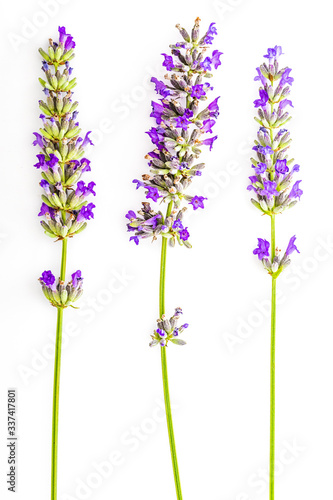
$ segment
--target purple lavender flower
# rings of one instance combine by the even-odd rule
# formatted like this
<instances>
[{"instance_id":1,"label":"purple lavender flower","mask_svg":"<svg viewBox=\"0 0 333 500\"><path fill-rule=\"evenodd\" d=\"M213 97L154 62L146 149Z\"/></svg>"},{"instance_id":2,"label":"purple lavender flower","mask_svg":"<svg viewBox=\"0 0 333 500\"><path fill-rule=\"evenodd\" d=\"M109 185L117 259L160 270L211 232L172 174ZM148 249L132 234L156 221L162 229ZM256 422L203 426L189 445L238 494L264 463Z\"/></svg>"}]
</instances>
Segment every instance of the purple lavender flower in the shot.
<instances>
[{"instance_id":1,"label":"purple lavender flower","mask_svg":"<svg viewBox=\"0 0 333 500\"><path fill-rule=\"evenodd\" d=\"M287 247L285 254L287 256L289 256L293 251L297 251L297 253L300 253L295 244L296 236L292 236L290 240Z\"/></svg>"},{"instance_id":2,"label":"purple lavender flower","mask_svg":"<svg viewBox=\"0 0 333 500\"><path fill-rule=\"evenodd\" d=\"M44 170L43 166L47 167L44 169L47 169L48 168L45 162L45 155L44 154L40 154L36 155L39 161L35 164L34 163L34 167L38 168L42 168Z\"/></svg>"},{"instance_id":3,"label":"purple lavender flower","mask_svg":"<svg viewBox=\"0 0 333 500\"><path fill-rule=\"evenodd\" d=\"M43 216L47 214L49 214L50 217L54 218L55 213L54 209L50 207L43 202L41 206L40 213L39 211L38 216Z\"/></svg>"},{"instance_id":4,"label":"purple lavender flower","mask_svg":"<svg viewBox=\"0 0 333 500\"><path fill-rule=\"evenodd\" d=\"M201 131L208 133L212 133L212 128L215 124L216 122L217 121L210 119L203 121L203 126L201 127Z\"/></svg>"},{"instance_id":5,"label":"purple lavender flower","mask_svg":"<svg viewBox=\"0 0 333 500\"><path fill-rule=\"evenodd\" d=\"M289 76L291 71L293 71L289 68L286 68L281 78L280 82L280 86L282 86L286 84L291 85L293 85L292 84L294 80L293 78Z\"/></svg>"},{"instance_id":6,"label":"purple lavender flower","mask_svg":"<svg viewBox=\"0 0 333 500\"><path fill-rule=\"evenodd\" d=\"M255 172L257 175L265 173L267 169L267 165L266 163L258 162L257 165L252 165L252 168L254 168Z\"/></svg>"},{"instance_id":7,"label":"purple lavender flower","mask_svg":"<svg viewBox=\"0 0 333 500\"><path fill-rule=\"evenodd\" d=\"M269 257L269 252L270 244L267 240L260 238L258 238L258 244L257 248L254 249L253 252L254 255L258 255L259 260L261 260L265 257Z\"/></svg>"},{"instance_id":8,"label":"purple lavender flower","mask_svg":"<svg viewBox=\"0 0 333 500\"><path fill-rule=\"evenodd\" d=\"M79 197L79 196L83 196L85 192L85 185L84 181L81 181L77 183L77 187L75 193L75 195Z\"/></svg>"},{"instance_id":9,"label":"purple lavender flower","mask_svg":"<svg viewBox=\"0 0 333 500\"><path fill-rule=\"evenodd\" d=\"M96 192L94 190L95 185L97 185L93 182L91 182L86 186L84 182L85 181L80 181L77 183L77 187L75 192L76 196L83 196L85 197L89 195L90 194L94 194L92 195L96 196Z\"/></svg>"},{"instance_id":10,"label":"purple lavender flower","mask_svg":"<svg viewBox=\"0 0 333 500\"><path fill-rule=\"evenodd\" d=\"M59 26L58 28L59 36L59 43L64 43L65 40L67 36L66 32L66 28L64 26L62 27Z\"/></svg>"},{"instance_id":11,"label":"purple lavender flower","mask_svg":"<svg viewBox=\"0 0 333 500\"><path fill-rule=\"evenodd\" d=\"M210 71L211 70L212 60L211 58L207 57L200 63L202 69L206 71Z\"/></svg>"},{"instance_id":12,"label":"purple lavender flower","mask_svg":"<svg viewBox=\"0 0 333 500\"><path fill-rule=\"evenodd\" d=\"M214 25L217 23L211 23L208 29L204 38L204 43L208 44L212 44L212 43L214 39L214 35L217 35L217 30Z\"/></svg>"},{"instance_id":13,"label":"purple lavender flower","mask_svg":"<svg viewBox=\"0 0 333 500\"><path fill-rule=\"evenodd\" d=\"M174 65L173 58L164 53L160 54L163 55L165 59L162 65L165 66L168 71L171 71L174 67Z\"/></svg>"},{"instance_id":14,"label":"purple lavender flower","mask_svg":"<svg viewBox=\"0 0 333 500\"><path fill-rule=\"evenodd\" d=\"M277 186L276 182L267 180L263 180L264 188L265 189L261 190L260 194L263 195L267 196L269 199L273 197L274 196L278 195L278 192L276 188Z\"/></svg>"},{"instance_id":15,"label":"purple lavender flower","mask_svg":"<svg viewBox=\"0 0 333 500\"><path fill-rule=\"evenodd\" d=\"M194 210L196 210L199 208L204 208L204 204L203 201L208 199L202 196L194 196L190 202L188 203L192 204Z\"/></svg>"},{"instance_id":16,"label":"purple lavender flower","mask_svg":"<svg viewBox=\"0 0 333 500\"><path fill-rule=\"evenodd\" d=\"M43 272L41 277L39 279L47 286L51 287L54 285L55 281L55 277L50 270Z\"/></svg>"},{"instance_id":17,"label":"purple lavender flower","mask_svg":"<svg viewBox=\"0 0 333 500\"><path fill-rule=\"evenodd\" d=\"M254 146L252 149L265 156L270 155L272 155L274 152L270 146L264 146L266 147L260 146Z\"/></svg>"},{"instance_id":18,"label":"purple lavender flower","mask_svg":"<svg viewBox=\"0 0 333 500\"><path fill-rule=\"evenodd\" d=\"M65 50L67 51L72 49L75 48L76 45L74 41L72 36L69 35L66 40L65 45Z\"/></svg>"},{"instance_id":19,"label":"purple lavender flower","mask_svg":"<svg viewBox=\"0 0 333 500\"><path fill-rule=\"evenodd\" d=\"M296 198L300 199L300 198L303 193L303 192L299 187L299 183L300 185L301 180L297 180L299 181L296 181L291 190L289 196L290 199Z\"/></svg>"},{"instance_id":20,"label":"purple lavender flower","mask_svg":"<svg viewBox=\"0 0 333 500\"><path fill-rule=\"evenodd\" d=\"M257 108L261 106L265 106L267 103L269 99L268 95L266 90L262 89L259 89L259 91L260 99L255 100L254 103L255 107Z\"/></svg>"},{"instance_id":21,"label":"purple lavender flower","mask_svg":"<svg viewBox=\"0 0 333 500\"><path fill-rule=\"evenodd\" d=\"M81 276L81 272L82 271L78 270L76 272L71 275L73 287L75 287L76 288L81 281L82 283L83 278Z\"/></svg>"},{"instance_id":22,"label":"purple lavender flower","mask_svg":"<svg viewBox=\"0 0 333 500\"><path fill-rule=\"evenodd\" d=\"M203 96L207 95L203 89L203 85L201 84L198 85L194 85L192 88L191 97L193 97L199 99Z\"/></svg>"},{"instance_id":23,"label":"purple lavender flower","mask_svg":"<svg viewBox=\"0 0 333 500\"><path fill-rule=\"evenodd\" d=\"M151 217L142 224L145 226L151 226L153 230L154 229L156 228L159 222L162 217L160 213L157 214Z\"/></svg>"},{"instance_id":24,"label":"purple lavender flower","mask_svg":"<svg viewBox=\"0 0 333 500\"><path fill-rule=\"evenodd\" d=\"M50 189L50 185L47 181L43 179L40 183L41 187L45 190L47 194L50 194L51 193Z\"/></svg>"},{"instance_id":25,"label":"purple lavender flower","mask_svg":"<svg viewBox=\"0 0 333 500\"><path fill-rule=\"evenodd\" d=\"M131 182L136 183L136 189L138 189L140 187L145 187L145 183L137 179L135 179Z\"/></svg>"},{"instance_id":26,"label":"purple lavender flower","mask_svg":"<svg viewBox=\"0 0 333 500\"><path fill-rule=\"evenodd\" d=\"M157 328L156 331L157 332L159 336L164 338L166 336L166 332L163 330L159 328Z\"/></svg>"},{"instance_id":27,"label":"purple lavender flower","mask_svg":"<svg viewBox=\"0 0 333 500\"><path fill-rule=\"evenodd\" d=\"M129 240L132 241L132 239L137 246L139 243L139 237L137 236L131 236Z\"/></svg>"},{"instance_id":28,"label":"purple lavender flower","mask_svg":"<svg viewBox=\"0 0 333 500\"><path fill-rule=\"evenodd\" d=\"M279 102L279 109L282 110L288 105L292 107L294 107L291 100L285 99L283 99L283 100Z\"/></svg>"},{"instance_id":29,"label":"purple lavender flower","mask_svg":"<svg viewBox=\"0 0 333 500\"><path fill-rule=\"evenodd\" d=\"M137 218L136 217L136 213L134 211L130 210L129 211L126 215L125 217L130 220L133 219Z\"/></svg>"},{"instance_id":30,"label":"purple lavender flower","mask_svg":"<svg viewBox=\"0 0 333 500\"><path fill-rule=\"evenodd\" d=\"M176 219L173 223L172 228L175 229L181 229L181 230L183 229L183 225L181 220L180 219Z\"/></svg>"},{"instance_id":31,"label":"purple lavender flower","mask_svg":"<svg viewBox=\"0 0 333 500\"><path fill-rule=\"evenodd\" d=\"M63 44L65 52L75 48L76 45L74 41L72 36L70 34L66 33L66 28L64 27L60 27L59 25L58 29L59 35L59 44ZM52 45L57 46L56 42Z\"/></svg>"},{"instance_id":32,"label":"purple lavender flower","mask_svg":"<svg viewBox=\"0 0 333 500\"><path fill-rule=\"evenodd\" d=\"M187 241L190 235L188 231L188 228L187 227L185 228L180 231L179 232L179 236L181 240L186 241Z\"/></svg>"},{"instance_id":33,"label":"purple lavender flower","mask_svg":"<svg viewBox=\"0 0 333 500\"><path fill-rule=\"evenodd\" d=\"M77 222L81 222L85 220L89 220L94 217L93 211L92 211L95 207L96 206L92 203L88 203L90 204L83 206L77 216Z\"/></svg>"},{"instance_id":34,"label":"purple lavender flower","mask_svg":"<svg viewBox=\"0 0 333 500\"><path fill-rule=\"evenodd\" d=\"M183 117L184 116L189 119L193 118L193 111L187 108L184 111Z\"/></svg>"},{"instance_id":35,"label":"purple lavender flower","mask_svg":"<svg viewBox=\"0 0 333 500\"><path fill-rule=\"evenodd\" d=\"M219 50L214 50L212 54L212 63L215 69L216 69L221 65L220 58L223 53L218 51Z\"/></svg>"},{"instance_id":36,"label":"purple lavender flower","mask_svg":"<svg viewBox=\"0 0 333 500\"><path fill-rule=\"evenodd\" d=\"M268 58L270 62L274 59L278 59L279 56L282 55L282 47L280 46L276 46L273 48L268 48L267 50L267 54L262 57Z\"/></svg>"},{"instance_id":37,"label":"purple lavender flower","mask_svg":"<svg viewBox=\"0 0 333 500\"><path fill-rule=\"evenodd\" d=\"M175 126L178 128L182 128L183 130L187 130L188 126L191 122L189 121L185 115L181 115L183 116L177 116L175 120Z\"/></svg>"},{"instance_id":38,"label":"purple lavender flower","mask_svg":"<svg viewBox=\"0 0 333 500\"><path fill-rule=\"evenodd\" d=\"M147 199L151 199L156 202L161 196L160 194L159 196L159 192L157 188L149 186L145 186L148 190L147 194L146 192L146 197Z\"/></svg>"},{"instance_id":39,"label":"purple lavender flower","mask_svg":"<svg viewBox=\"0 0 333 500\"><path fill-rule=\"evenodd\" d=\"M162 121L162 116L164 113L166 109L165 106L162 105L153 101L151 102L153 110L150 116L155 118L158 125L160 125Z\"/></svg>"},{"instance_id":40,"label":"purple lavender flower","mask_svg":"<svg viewBox=\"0 0 333 500\"><path fill-rule=\"evenodd\" d=\"M266 79L262 73L260 68L258 67L257 66L256 70L258 74L254 79L254 81L260 81L263 86L267 85L266 84Z\"/></svg>"},{"instance_id":41,"label":"purple lavender flower","mask_svg":"<svg viewBox=\"0 0 333 500\"><path fill-rule=\"evenodd\" d=\"M86 133L88 134L86 134L81 146L83 148L87 146L88 144L93 145L94 145L90 138L89 139L89 134L93 133L90 131L88 132Z\"/></svg>"},{"instance_id":42,"label":"purple lavender flower","mask_svg":"<svg viewBox=\"0 0 333 500\"><path fill-rule=\"evenodd\" d=\"M59 162L59 160L56 155L55 155L51 153L49 157L50 159L44 163L46 163L46 164L50 169L54 169L55 166L58 166Z\"/></svg>"},{"instance_id":43,"label":"purple lavender flower","mask_svg":"<svg viewBox=\"0 0 333 500\"><path fill-rule=\"evenodd\" d=\"M165 82L161 81L154 77L152 77L151 80L151 82L155 83L155 89L156 93L160 94L161 96L166 97L169 95L170 95L170 91L164 83Z\"/></svg>"},{"instance_id":44,"label":"purple lavender flower","mask_svg":"<svg viewBox=\"0 0 333 500\"><path fill-rule=\"evenodd\" d=\"M288 172L289 170L288 166L287 165L287 160L285 159L283 160L276 160L275 169L277 173L284 174Z\"/></svg>"},{"instance_id":45,"label":"purple lavender flower","mask_svg":"<svg viewBox=\"0 0 333 500\"><path fill-rule=\"evenodd\" d=\"M35 135L36 139L35 140L32 144L35 146L37 145L41 148L44 148L44 144L43 139L41 135L35 132L32 134Z\"/></svg>"},{"instance_id":46,"label":"purple lavender flower","mask_svg":"<svg viewBox=\"0 0 333 500\"><path fill-rule=\"evenodd\" d=\"M80 161L81 172L83 173L89 171L91 171L91 169L90 165L91 161L85 158L82 158Z\"/></svg>"},{"instance_id":47,"label":"purple lavender flower","mask_svg":"<svg viewBox=\"0 0 333 500\"><path fill-rule=\"evenodd\" d=\"M201 142L202 145L207 145L209 146L209 150L211 151L213 146L214 141L217 139L217 136L213 136L215 137L208 138L202 141Z\"/></svg>"},{"instance_id":48,"label":"purple lavender flower","mask_svg":"<svg viewBox=\"0 0 333 500\"><path fill-rule=\"evenodd\" d=\"M216 118L219 116L219 112L218 99L221 97L218 97L212 101L208 106L207 109L209 113L208 117L209 116L211 118Z\"/></svg>"}]
</instances>

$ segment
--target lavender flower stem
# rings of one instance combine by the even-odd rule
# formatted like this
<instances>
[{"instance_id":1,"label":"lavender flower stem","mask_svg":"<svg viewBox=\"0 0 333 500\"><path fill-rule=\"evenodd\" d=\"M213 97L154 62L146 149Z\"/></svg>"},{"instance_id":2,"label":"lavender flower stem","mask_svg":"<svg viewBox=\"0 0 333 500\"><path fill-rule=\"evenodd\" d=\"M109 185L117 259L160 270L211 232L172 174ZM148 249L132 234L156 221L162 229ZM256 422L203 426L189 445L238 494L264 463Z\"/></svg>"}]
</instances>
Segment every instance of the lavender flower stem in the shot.
<instances>
[{"instance_id":1,"label":"lavender flower stem","mask_svg":"<svg viewBox=\"0 0 333 500\"><path fill-rule=\"evenodd\" d=\"M270 384L270 460L269 483L269 499L274 500L275 456L275 339L276 317L276 278L272 277L272 286L271 309L271 339ZM276 253L275 232L275 214L270 214L271 222L271 247L272 261L274 258ZM269 131L271 143L273 143L273 128L269 125ZM274 173L273 170L270 174L271 181L274 181ZM274 110L274 106L271 102L271 114ZM271 86L273 89L273 85L271 81Z\"/></svg>"},{"instance_id":2,"label":"lavender flower stem","mask_svg":"<svg viewBox=\"0 0 333 500\"><path fill-rule=\"evenodd\" d=\"M275 458L275 341L276 319L276 278L272 278L272 290L271 313L271 362L270 385L270 462L269 485L269 499L274 500L274 480Z\"/></svg>"},{"instance_id":3,"label":"lavender flower stem","mask_svg":"<svg viewBox=\"0 0 333 500\"><path fill-rule=\"evenodd\" d=\"M177 323L183 313L181 307L177 307L172 317L168 320L165 314L165 281L167 244L173 247L177 244L191 249L189 228L184 226L184 213L188 208L181 203L186 202L195 210L204 208L205 196L194 196L184 193L195 178L200 177L205 163L195 163L201 153L201 146L209 146L210 151L217 136L202 139L205 133L211 134L219 114L218 97L200 111L200 101L207 101L207 94L214 89L205 79L212 77L212 67L216 69L221 65L220 58L222 53L217 50L212 51L211 57L207 56L207 45L211 44L217 31L214 23L210 24L203 38L199 36L200 19L196 18L191 35L179 25L175 25L182 35L183 41L170 45L172 56L163 53L164 59L163 66L168 70L163 81L152 78L159 102L152 101L152 116L157 124L147 132L154 146L152 150L145 157L148 161L150 172L142 175L142 180L134 179L137 188L144 188L146 200L168 203L165 217L161 210L155 211L148 201L144 201L139 211L129 210L126 215L128 232L132 233L129 239L137 245L143 240L151 237L153 242L162 237L159 295L159 310L160 316L157 320L157 327L151 337L150 347L159 345L161 349L162 378L169 440L177 499L182 500L182 496L177 459L169 392L166 351L165 346L172 344L183 346L187 343L178 336L189 326L187 322L178 327Z\"/></svg>"},{"instance_id":4,"label":"lavender flower stem","mask_svg":"<svg viewBox=\"0 0 333 500\"><path fill-rule=\"evenodd\" d=\"M90 160L83 158L87 144L93 144L89 137L90 131L83 138L79 136L81 131L77 117L78 102L72 100L72 90L76 85L76 78L70 79L73 69L68 66L74 55L75 42L64 26L59 26L59 44L50 38L48 52L38 49L43 58L42 67L46 79L39 78L45 97L38 102L42 113L40 117L44 125L40 130L41 134L35 132L33 145L39 147L38 162L33 166L40 170L42 179L39 185L43 188L42 198L43 202L38 216L43 217L41 224L47 236L62 242L61 263L59 279L49 270L43 272L39 279L43 293L52 306L57 308L53 397L52 424L51 481L51 500L57 500L58 429L61 355L63 320L63 310L67 307L75 308L74 304L83 294L83 279L80 269L71 274L71 280L66 283L67 244L68 238L78 234L86 228L88 219L95 218L92 209L96 206L85 199L90 195L96 196L94 181L87 184L81 179L83 173L91 171Z\"/></svg>"},{"instance_id":5,"label":"lavender flower stem","mask_svg":"<svg viewBox=\"0 0 333 500\"><path fill-rule=\"evenodd\" d=\"M58 451L58 431L59 409L60 376L61 356L62 337L63 319L63 313L64 309L59 307L57 310L57 320L56 335L55 354L54 375L53 398L52 429L52 449L51 472L51 500L57 500L57 473ZM67 240L66 238L62 240L62 252L61 263L60 280L64 282L66 275L67 249Z\"/></svg>"},{"instance_id":6,"label":"lavender flower stem","mask_svg":"<svg viewBox=\"0 0 333 500\"><path fill-rule=\"evenodd\" d=\"M67 239L63 239L62 242L62 254L61 263L60 280L65 281L66 275L66 271L67 253Z\"/></svg>"},{"instance_id":7,"label":"lavender flower stem","mask_svg":"<svg viewBox=\"0 0 333 500\"><path fill-rule=\"evenodd\" d=\"M269 499L274 500L274 492L275 446L275 343L276 321L276 278L272 277L272 285L271 308L271 339L270 384L270 461L269 484ZM275 256L276 251L275 246L275 215L271 215L271 242L272 260Z\"/></svg>"},{"instance_id":8,"label":"lavender flower stem","mask_svg":"<svg viewBox=\"0 0 333 500\"><path fill-rule=\"evenodd\" d=\"M57 308L57 323L56 336L55 353L54 376L53 399L52 429L52 448L51 471L51 500L57 500L57 472L58 450L58 426L59 404L60 369L61 359L62 330L63 320L63 308Z\"/></svg>"},{"instance_id":9,"label":"lavender flower stem","mask_svg":"<svg viewBox=\"0 0 333 500\"><path fill-rule=\"evenodd\" d=\"M250 200L260 212L269 216L271 220L271 242L258 237L258 246L253 250L253 254L257 255L264 268L272 278L271 313L270 390L270 446L269 499L274 500L275 448L275 349L276 327L276 281L278 277L291 262L290 256L294 251L300 253L295 244L296 236L291 237L284 254L276 247L275 228L275 215L280 214L296 205L303 192L299 187L300 180L293 184L293 174L300 171L300 165L294 164L294 159L289 159L288 155L291 141L290 132L284 127L291 117L285 109L288 105L293 107L292 101L288 99L290 88L294 80L290 75L291 69L287 67L279 68L279 58L282 54L282 47L277 45L272 48L268 48L267 53L263 56L267 61L256 68L257 72L255 80L260 82L259 94L260 98L254 101L254 105L258 110L258 116L254 118L260 125L253 149L256 153L256 158L251 158L252 166L256 175L251 175L248 190L255 192L255 197Z\"/></svg>"},{"instance_id":10,"label":"lavender flower stem","mask_svg":"<svg viewBox=\"0 0 333 500\"><path fill-rule=\"evenodd\" d=\"M159 312L161 318L165 312L165 270L166 262L167 242L167 238L163 237L162 239L161 256L160 276L159 305ZM172 200L168 205L167 210L166 217L170 216L173 206Z\"/></svg>"},{"instance_id":11,"label":"lavender flower stem","mask_svg":"<svg viewBox=\"0 0 333 500\"><path fill-rule=\"evenodd\" d=\"M269 217L271 217L271 247L272 259L275 257L276 253L275 233L275 215L273 214Z\"/></svg>"},{"instance_id":12,"label":"lavender flower stem","mask_svg":"<svg viewBox=\"0 0 333 500\"><path fill-rule=\"evenodd\" d=\"M177 496L177 500L182 500L182 495L180 479L178 465L173 425L170 398L168 380L167 362L166 353L166 346L161 347L161 355L162 373L163 381L164 397L166 412L167 423L171 455L174 477L176 492Z\"/></svg>"},{"instance_id":13,"label":"lavender flower stem","mask_svg":"<svg viewBox=\"0 0 333 500\"><path fill-rule=\"evenodd\" d=\"M171 455L176 491L178 500L182 500L182 495L180 479L178 465L174 433L169 389L167 365L166 348L165 346L161 347L161 357L162 375L165 405L169 440ZM162 238L161 257L160 276L159 299L159 313L161 318L165 313L165 276L166 266L167 246L168 240L164 237ZM168 203L166 217L169 217L172 211L173 205L172 201Z\"/></svg>"}]
</instances>

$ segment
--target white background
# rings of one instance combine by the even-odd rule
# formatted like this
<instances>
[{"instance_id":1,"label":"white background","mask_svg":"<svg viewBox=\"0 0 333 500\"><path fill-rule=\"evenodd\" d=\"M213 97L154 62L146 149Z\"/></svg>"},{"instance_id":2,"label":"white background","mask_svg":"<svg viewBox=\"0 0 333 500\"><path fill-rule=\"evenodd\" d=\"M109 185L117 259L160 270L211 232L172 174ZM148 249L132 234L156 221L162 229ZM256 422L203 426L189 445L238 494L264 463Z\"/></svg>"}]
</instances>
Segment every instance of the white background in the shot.
<instances>
[{"instance_id":1,"label":"white background","mask_svg":"<svg viewBox=\"0 0 333 500\"><path fill-rule=\"evenodd\" d=\"M6 489L6 396L9 386L18 389L18 500L44 500L49 497L53 357L52 350L56 316L42 295L37 279L44 269L60 269L60 246L44 235L36 215L40 205L40 173L33 168L37 151L32 147L33 133L40 127L37 101L43 97L37 78L42 75L38 47L46 47L49 36L56 38L58 25L65 25L77 43L73 72L79 81L74 93L79 102L79 120L84 131L94 130L95 148L91 148L92 172L85 179L97 181L96 213L87 230L69 243L68 274L80 268L85 278L80 311L65 311L65 335L62 362L59 443L59 500L142 499L167 500L175 498L166 426L161 416L162 391L159 350L147 347L158 313L158 280L160 243L142 242L138 247L128 242L124 214L140 205L144 192L135 190L132 180L148 170L143 156L152 148L146 132L152 125L149 102L156 96L148 79L164 75L161 52L167 52L169 44L181 40L174 25L179 22L190 30L196 16L201 16L203 29L215 20L219 33L213 47L224 52L222 64L214 76L215 95L220 95L221 113L216 128L219 138L210 154L207 147L202 155L207 167L202 178L195 181L191 193L209 197L205 210L187 214L193 249L179 248L169 251L167 275L167 313L180 305L190 326L184 335L188 346L168 348L170 383L180 470L184 500L258 500L268 497L267 475L269 438L269 317L270 279L252 253L258 236L269 238L269 220L252 207L247 189L252 144L257 128L253 118L258 83L252 80L268 46L283 45L282 63L293 68L292 155L301 166L303 198L297 207L277 219L277 243L283 250L294 233L301 253L293 256L293 264L278 280L277 360L276 443L279 475L276 480L276 498L286 500L328 498L331 492L333 430L332 379L332 303L333 247L331 134L332 120L332 46L330 1L216 0L116 2L76 0L18 1L6 3L1 32L2 87L1 180L2 211L1 224L1 310L0 473L0 498L14 498ZM96 475L96 466L111 459L116 463L106 478Z\"/></svg>"}]
</instances>

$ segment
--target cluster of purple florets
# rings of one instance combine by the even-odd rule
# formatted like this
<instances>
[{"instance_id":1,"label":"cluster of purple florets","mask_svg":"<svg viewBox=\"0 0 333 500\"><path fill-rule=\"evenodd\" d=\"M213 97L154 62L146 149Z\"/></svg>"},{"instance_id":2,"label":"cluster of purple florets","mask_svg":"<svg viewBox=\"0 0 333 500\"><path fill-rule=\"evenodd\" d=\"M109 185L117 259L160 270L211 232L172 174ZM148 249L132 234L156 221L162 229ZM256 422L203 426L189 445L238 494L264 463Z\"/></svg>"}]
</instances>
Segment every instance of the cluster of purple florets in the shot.
<instances>
[{"instance_id":1,"label":"cluster of purple florets","mask_svg":"<svg viewBox=\"0 0 333 500\"><path fill-rule=\"evenodd\" d=\"M82 288L83 280L80 269L71 275L71 280L66 284L62 281L56 279L52 272L49 270L43 272L39 280L42 286L43 293L53 306L64 308L72 305L75 301L79 299L83 292Z\"/></svg>"},{"instance_id":2,"label":"cluster of purple florets","mask_svg":"<svg viewBox=\"0 0 333 500\"><path fill-rule=\"evenodd\" d=\"M205 134L211 134L219 113L218 98L214 99L206 108L199 112L200 101L206 101L208 94L213 88L210 83L203 80L212 76L210 72L213 68L217 69L221 64L220 60L221 52L214 50L211 55L205 55L217 32L213 22L203 37L199 37L199 19L197 19L190 35L183 27L177 26L184 40L171 46L171 55L163 54L164 58L163 65L170 74L166 74L164 81L152 78L159 101L152 101L152 115L157 124L147 132L155 148L146 155L151 173L142 175L142 180L135 179L136 188L144 188L147 201L172 203L174 209L167 221L159 211L160 216L155 218L156 214L149 209L154 223L137 224L140 220L133 210L125 216L129 219L128 230L135 234L129 239L138 244L140 239L152 235L162 234L170 238L171 245L177 239L180 244L187 242L186 246L191 246L188 242L189 232L180 222L177 228L177 212L183 199L195 209L204 208L204 197L187 195L185 191L190 185L194 177L201 176L205 164L196 162L201 152L200 146L208 146L210 151L217 136L204 138Z\"/></svg>"},{"instance_id":3,"label":"cluster of purple florets","mask_svg":"<svg viewBox=\"0 0 333 500\"><path fill-rule=\"evenodd\" d=\"M258 238L258 243L256 248L254 249L253 254L258 256L259 260L261 260L265 269L269 272L268 273L277 277L282 271L285 268L290 264L290 257L291 253L295 251L298 253L300 253L298 249L295 244L296 236L291 237L286 250L283 256L281 254L279 249L275 249L275 255L272 260L270 253L270 243L266 239Z\"/></svg>"},{"instance_id":4,"label":"cluster of purple florets","mask_svg":"<svg viewBox=\"0 0 333 500\"><path fill-rule=\"evenodd\" d=\"M74 56L73 50L76 45L72 36L66 32L65 27L59 27L59 44L50 40L50 45L47 52L39 49L44 58L42 65L46 80L40 79L46 101L39 101L39 106L43 113L40 115L43 125L39 133L34 133L35 137L34 145L39 147L40 151L37 155L38 162L34 166L40 170L42 178L40 184L43 189L42 204L39 214L43 219L41 223L47 235L53 238L61 239L74 236L84 229L88 220L94 217L93 210L96 206L88 199L96 194L94 190L95 182L90 182L86 185L81 179L82 174L91 170L89 160L83 156L86 146L93 144L89 136L89 131L84 138L79 136L81 131L77 118L78 113L76 109L79 103L72 101L72 89L76 84L76 79L69 80L73 70L69 66L69 62Z\"/></svg>"},{"instance_id":5,"label":"cluster of purple florets","mask_svg":"<svg viewBox=\"0 0 333 500\"><path fill-rule=\"evenodd\" d=\"M175 212L169 216L164 218L161 211L155 212L151 207L150 203L143 201L141 210L136 213L131 210L125 215L128 220L128 230L135 233L130 237L130 241L134 241L137 245L141 239L152 237L154 241L160 235L170 238L171 245L174 246L176 241L180 244L185 244L185 246L190 247L190 243L187 241L189 237L188 228L183 225L182 219L186 208Z\"/></svg>"},{"instance_id":6,"label":"cluster of purple florets","mask_svg":"<svg viewBox=\"0 0 333 500\"><path fill-rule=\"evenodd\" d=\"M293 174L299 172L300 168L298 164L293 165L294 160L288 158L288 152L291 142L290 133L285 127L291 117L286 109L289 106L293 107L292 102L287 97L290 92L290 87L294 80L290 75L291 68L279 68L278 58L282 55L282 49L279 45L269 49L264 56L268 61L256 68L257 72L255 80L261 83L259 90L259 98L253 102L258 111L258 117L254 117L260 126L253 149L256 153L256 158L251 158L254 173L249 178L251 183L247 190L254 191L255 197L251 201L261 212L270 215L279 214L295 205L303 193L300 187L300 180L293 182ZM282 259L277 255L269 265L269 270L274 274L278 261L280 269L289 263L289 254L297 248L294 244L295 236L291 238L287 249ZM254 252L267 268L269 253L269 241L258 238L258 247Z\"/></svg>"},{"instance_id":7,"label":"cluster of purple florets","mask_svg":"<svg viewBox=\"0 0 333 500\"><path fill-rule=\"evenodd\" d=\"M72 36L66 32L65 27L59 27L59 43L53 42L50 38L50 44L46 53L43 49L38 49L43 58L42 67L46 80L39 78L45 97L45 101L39 101L39 106L42 112L40 116L43 123L39 133L35 132L34 146L38 146L37 162L34 166L41 171L42 204L38 215L43 218L41 225L48 236L61 240L72 237L82 231L87 226L87 221L94 217L93 210L96 206L90 201L91 197L96 195L94 182L85 183L81 178L84 173L91 171L90 160L84 157L86 147L93 144L89 136L91 132L87 133L83 138L79 135L81 131L77 118L78 113L77 108L79 102L72 100L72 90L76 84L76 78L71 79L72 70L69 66L69 62L74 56L75 43ZM82 282L81 271L72 274L72 280L66 285L62 280L57 280L51 271L44 271L39 280L45 296L56 307L68 307L82 295Z\"/></svg>"},{"instance_id":8,"label":"cluster of purple florets","mask_svg":"<svg viewBox=\"0 0 333 500\"><path fill-rule=\"evenodd\" d=\"M157 320L157 328L151 336L152 340L149 345L151 346L159 345L163 347L167 346L168 342L170 341L175 344L180 345L184 345L187 343L183 340L178 338L179 334L181 334L184 330L188 328L188 323L185 323L179 327L177 327L178 320L182 314L182 309L179 307L175 309L174 315L168 320L163 314L162 318Z\"/></svg>"}]
</instances>

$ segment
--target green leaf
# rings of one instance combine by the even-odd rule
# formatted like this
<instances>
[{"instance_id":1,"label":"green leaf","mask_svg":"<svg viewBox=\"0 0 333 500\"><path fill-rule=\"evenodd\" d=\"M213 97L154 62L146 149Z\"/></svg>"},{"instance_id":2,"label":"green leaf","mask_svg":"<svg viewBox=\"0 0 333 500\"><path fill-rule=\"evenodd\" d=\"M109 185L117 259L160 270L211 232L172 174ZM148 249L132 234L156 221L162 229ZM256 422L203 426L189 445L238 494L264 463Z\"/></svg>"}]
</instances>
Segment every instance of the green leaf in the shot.
<instances>
[{"instance_id":1,"label":"green leaf","mask_svg":"<svg viewBox=\"0 0 333 500\"><path fill-rule=\"evenodd\" d=\"M184 345L187 343L184 340L176 338L172 339L170 339L170 341L177 345Z\"/></svg>"}]
</instances>

